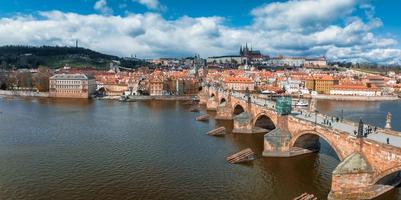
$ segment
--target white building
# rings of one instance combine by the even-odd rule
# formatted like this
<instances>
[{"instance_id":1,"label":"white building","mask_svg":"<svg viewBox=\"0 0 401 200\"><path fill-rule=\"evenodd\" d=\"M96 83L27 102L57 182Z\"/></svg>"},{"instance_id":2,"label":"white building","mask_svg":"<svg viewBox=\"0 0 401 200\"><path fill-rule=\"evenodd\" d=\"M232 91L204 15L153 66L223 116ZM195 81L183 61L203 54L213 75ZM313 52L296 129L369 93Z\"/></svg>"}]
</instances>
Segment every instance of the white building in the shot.
<instances>
[{"instance_id":1,"label":"white building","mask_svg":"<svg viewBox=\"0 0 401 200\"><path fill-rule=\"evenodd\" d=\"M327 66L327 62L325 57L320 57L322 58L306 59L305 58L305 62L304 66L307 67L320 67Z\"/></svg>"},{"instance_id":2,"label":"white building","mask_svg":"<svg viewBox=\"0 0 401 200\"><path fill-rule=\"evenodd\" d=\"M207 59L207 63L210 64L214 64L212 63L219 64L224 64L235 63L242 64L240 63L245 63L247 59L246 57L236 56L232 55L234 56L227 56L209 57Z\"/></svg>"},{"instance_id":3,"label":"white building","mask_svg":"<svg viewBox=\"0 0 401 200\"><path fill-rule=\"evenodd\" d=\"M305 58L301 58L281 57L277 57L269 60L269 62L268 62L270 66L284 66L295 67L299 67L303 66L305 62Z\"/></svg>"},{"instance_id":4,"label":"white building","mask_svg":"<svg viewBox=\"0 0 401 200\"><path fill-rule=\"evenodd\" d=\"M302 87L302 85L303 85L301 80L293 80L289 79L283 82L283 86L286 92L286 93L290 94L299 93L301 91Z\"/></svg>"},{"instance_id":5,"label":"white building","mask_svg":"<svg viewBox=\"0 0 401 200\"><path fill-rule=\"evenodd\" d=\"M94 77L89 75L81 74L57 74L49 78L49 93L50 97L65 98L88 98L96 92L96 81Z\"/></svg>"},{"instance_id":6,"label":"white building","mask_svg":"<svg viewBox=\"0 0 401 200\"><path fill-rule=\"evenodd\" d=\"M336 85L338 86L334 86L330 91L330 94L333 95L338 95L357 96L380 96L383 94L382 93L379 88L375 87L370 88L362 85Z\"/></svg>"}]
</instances>

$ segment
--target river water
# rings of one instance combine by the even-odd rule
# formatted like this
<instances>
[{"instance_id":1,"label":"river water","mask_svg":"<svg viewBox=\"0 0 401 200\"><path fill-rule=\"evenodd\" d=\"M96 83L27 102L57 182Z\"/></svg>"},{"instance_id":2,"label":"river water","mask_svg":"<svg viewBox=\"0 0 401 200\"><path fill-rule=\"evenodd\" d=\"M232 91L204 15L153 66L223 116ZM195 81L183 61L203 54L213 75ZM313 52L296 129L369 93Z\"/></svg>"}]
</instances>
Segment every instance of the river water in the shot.
<instances>
[{"instance_id":1,"label":"river water","mask_svg":"<svg viewBox=\"0 0 401 200\"><path fill-rule=\"evenodd\" d=\"M314 194L324 200L330 190L331 174L339 162L333 150L323 140L321 152L292 158L261 158L263 147L263 135L229 134L223 137L211 137L204 133L222 124L231 130L233 123L221 121L199 122L193 120L202 113L189 112L190 106L174 101L155 101L123 103L114 101L71 100L31 98L23 99L17 98L11 99L1 98L0 103L0 199L24 200L109 199L258 199L288 200L305 192ZM324 101L317 104L319 111L339 115L343 109L345 118L356 120L360 118L378 126L384 126L386 112L393 111L393 127L397 130L401 130L401 121L399 117L401 102L368 103ZM248 147L252 148L257 154L257 159L250 164L230 165L225 160L226 156ZM395 189L379 199L399 199L401 195L400 189Z\"/></svg>"}]
</instances>

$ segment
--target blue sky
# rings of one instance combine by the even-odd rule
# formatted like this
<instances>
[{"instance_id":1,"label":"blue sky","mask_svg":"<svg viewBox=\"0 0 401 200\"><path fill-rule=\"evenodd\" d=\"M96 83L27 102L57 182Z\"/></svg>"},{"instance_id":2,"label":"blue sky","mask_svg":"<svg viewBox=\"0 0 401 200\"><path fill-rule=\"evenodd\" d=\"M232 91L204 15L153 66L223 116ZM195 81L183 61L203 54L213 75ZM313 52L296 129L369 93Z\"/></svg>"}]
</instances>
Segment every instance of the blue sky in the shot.
<instances>
[{"instance_id":1,"label":"blue sky","mask_svg":"<svg viewBox=\"0 0 401 200\"><path fill-rule=\"evenodd\" d=\"M268 55L309 56L325 56L333 60L343 60L367 62L401 63L401 12L398 11L401 6L401 0L292 0L287 1L255 0L204 0L200 1L178 0L19 0L0 0L0 45L13 44L46 45L71 45L75 39L79 40L82 46L103 52L123 56L134 54L143 57L185 56L200 53L203 57L236 53L241 44L248 43Z\"/></svg>"},{"instance_id":2,"label":"blue sky","mask_svg":"<svg viewBox=\"0 0 401 200\"><path fill-rule=\"evenodd\" d=\"M227 23L233 26L243 26L251 23L252 17L250 13L252 9L262 5L274 2L284 2L286 1L258 0L204 0L200 1L180 0L162 0L161 3L167 8L161 12L166 19L175 19L185 15L193 17L216 16L223 16L227 18ZM12 0L0 0L1 4L0 9L0 16L12 16L18 13L24 13L33 14L38 11L55 10L85 14L99 13L93 7L96 0ZM401 36L401 19L401 12L398 11L401 7L401 1L397 0L373 0L371 4L375 6L376 15L381 18L385 25L384 29L386 29L390 32ZM143 13L149 11L145 6L135 1L123 0L108 0L108 6L113 9L113 15L126 15L127 12L138 13Z\"/></svg>"}]
</instances>

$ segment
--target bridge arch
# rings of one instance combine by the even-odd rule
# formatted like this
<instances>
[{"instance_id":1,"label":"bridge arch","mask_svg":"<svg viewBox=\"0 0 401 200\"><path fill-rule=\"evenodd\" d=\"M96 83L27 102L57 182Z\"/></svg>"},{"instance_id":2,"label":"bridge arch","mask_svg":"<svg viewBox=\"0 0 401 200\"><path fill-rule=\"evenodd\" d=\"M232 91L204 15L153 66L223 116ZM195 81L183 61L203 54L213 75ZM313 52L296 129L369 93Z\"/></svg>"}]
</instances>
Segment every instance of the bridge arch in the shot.
<instances>
[{"instance_id":1,"label":"bridge arch","mask_svg":"<svg viewBox=\"0 0 401 200\"><path fill-rule=\"evenodd\" d=\"M233 113L234 117L236 115L242 114L241 113L245 112L245 108L240 104L235 104L233 108Z\"/></svg>"},{"instance_id":2,"label":"bridge arch","mask_svg":"<svg viewBox=\"0 0 401 200\"><path fill-rule=\"evenodd\" d=\"M269 115L267 113L261 112L263 113L260 113L256 116L254 121L253 123L253 127L257 127L265 129L270 131L276 128L276 125Z\"/></svg>"},{"instance_id":3,"label":"bridge arch","mask_svg":"<svg viewBox=\"0 0 401 200\"><path fill-rule=\"evenodd\" d=\"M220 99L219 103L221 104L227 102L225 98L224 97Z\"/></svg>"},{"instance_id":4,"label":"bridge arch","mask_svg":"<svg viewBox=\"0 0 401 200\"><path fill-rule=\"evenodd\" d=\"M346 158L338 149L336 145L329 139L323 134L320 133L314 130L306 130L308 131L303 131L299 133L294 137L291 139L289 147L291 148L294 147L306 147L313 148L315 147L313 143L314 142L320 138L321 138L328 143L331 148L333 149L340 161L342 161ZM319 143L319 147L320 149L320 145ZM311 150L315 150L317 149L313 149Z\"/></svg>"},{"instance_id":5,"label":"bridge arch","mask_svg":"<svg viewBox=\"0 0 401 200\"><path fill-rule=\"evenodd\" d=\"M399 174L401 174L401 166L397 166L399 167L389 169L384 171L385 172L382 172L375 176L375 177L372 182L373 184L377 184L378 183L387 177Z\"/></svg>"},{"instance_id":6,"label":"bridge arch","mask_svg":"<svg viewBox=\"0 0 401 200\"><path fill-rule=\"evenodd\" d=\"M107 95L107 91L108 92L106 88L102 86L103 87L101 87L98 89L97 89L96 93L101 96L103 96Z\"/></svg>"}]
</instances>

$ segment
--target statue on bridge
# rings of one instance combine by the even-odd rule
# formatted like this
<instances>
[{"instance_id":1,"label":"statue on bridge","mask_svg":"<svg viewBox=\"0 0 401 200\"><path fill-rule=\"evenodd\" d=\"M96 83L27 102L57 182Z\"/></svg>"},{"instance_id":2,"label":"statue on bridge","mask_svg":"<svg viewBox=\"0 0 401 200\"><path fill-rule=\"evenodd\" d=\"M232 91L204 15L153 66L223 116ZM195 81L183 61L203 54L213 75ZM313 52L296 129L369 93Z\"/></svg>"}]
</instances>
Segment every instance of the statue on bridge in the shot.
<instances>
[{"instance_id":1,"label":"statue on bridge","mask_svg":"<svg viewBox=\"0 0 401 200\"><path fill-rule=\"evenodd\" d=\"M386 123L385 128L387 129L391 129L391 124L392 114L389 112L388 111L386 118Z\"/></svg>"}]
</instances>

